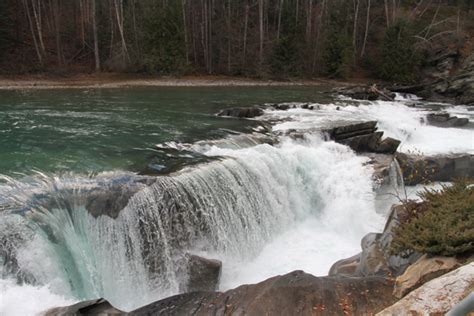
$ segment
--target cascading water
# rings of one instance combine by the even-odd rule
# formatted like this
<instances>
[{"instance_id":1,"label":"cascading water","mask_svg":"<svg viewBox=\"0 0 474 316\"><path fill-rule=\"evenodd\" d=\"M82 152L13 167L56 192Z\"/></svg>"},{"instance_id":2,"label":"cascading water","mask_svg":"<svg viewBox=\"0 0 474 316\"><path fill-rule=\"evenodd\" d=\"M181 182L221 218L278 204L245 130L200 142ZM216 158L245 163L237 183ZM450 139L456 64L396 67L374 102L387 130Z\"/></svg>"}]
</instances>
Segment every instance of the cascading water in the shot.
<instances>
[{"instance_id":1,"label":"cascading water","mask_svg":"<svg viewBox=\"0 0 474 316\"><path fill-rule=\"evenodd\" d=\"M82 299L104 297L117 307L128 310L185 290L186 278L181 262L185 252L204 253L223 260L222 289L249 281L259 281L273 274L288 272L292 262L312 262L311 266L300 265L311 273L325 274L331 262L357 251L359 240L364 234L381 228L383 218L375 213L373 193L369 167L364 167L365 158L358 157L346 147L332 142L323 142L317 135L301 141L286 139L277 146L262 144L247 148L234 149L214 146L201 148L209 156L228 157L185 169L177 173L158 177L149 185L137 191L115 218L105 215L93 216L87 208L88 203L84 196L89 196L97 184L89 178L69 180L64 178L47 179L32 186L36 192L20 201L30 209L4 211L1 216L9 229L1 231L3 265L2 275L5 280L14 276L22 282L39 286L48 285L52 293L62 294L71 299ZM268 260L283 247L298 241L301 252L279 260L280 264L268 267ZM294 239L299 228L309 234L304 241ZM112 182L124 176L113 174L101 177L100 184L108 177Z\"/></svg>"},{"instance_id":2,"label":"cascading water","mask_svg":"<svg viewBox=\"0 0 474 316\"><path fill-rule=\"evenodd\" d=\"M238 135L223 141L167 144L177 151L190 150L204 157L200 162L165 176L148 177L122 172L105 173L92 177L69 174L59 177L40 175L16 180L6 177L0 180L0 311L8 315L22 314L29 315L52 306L67 305L79 300L104 297L118 308L129 310L170 295L186 291L187 276L185 254L190 252L222 260L223 266L220 289L224 290L245 283L257 282L269 277L298 269L318 275L325 275L333 261L358 253L360 239L365 233L382 230L384 210L394 199L383 199L383 194L375 194L367 158L357 156L346 147L332 142L323 142L318 135L309 135L312 129L332 125L339 121L378 120L379 126L389 136L402 139L404 151L420 151L431 154L450 152L472 152L472 129L443 129L427 125L420 120L428 113L423 109L412 108L398 102L359 102L340 100L334 104L313 106L319 110L296 108L285 111L267 111L262 119L275 122L274 131L283 133L289 129L307 129L305 139L296 140L283 136L275 146L275 137ZM397 187L402 185L396 163L391 168L391 183ZM453 110L458 115L469 115L460 107ZM193 156L183 152L179 156L195 160Z\"/></svg>"}]
</instances>

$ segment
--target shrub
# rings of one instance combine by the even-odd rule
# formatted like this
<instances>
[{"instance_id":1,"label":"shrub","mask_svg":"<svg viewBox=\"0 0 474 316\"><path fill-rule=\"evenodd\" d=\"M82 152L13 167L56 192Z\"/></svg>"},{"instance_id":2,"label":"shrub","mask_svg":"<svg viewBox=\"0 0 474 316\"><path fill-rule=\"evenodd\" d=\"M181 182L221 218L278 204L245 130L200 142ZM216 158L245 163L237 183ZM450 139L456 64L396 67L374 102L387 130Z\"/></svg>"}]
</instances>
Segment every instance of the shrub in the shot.
<instances>
[{"instance_id":1,"label":"shrub","mask_svg":"<svg viewBox=\"0 0 474 316\"><path fill-rule=\"evenodd\" d=\"M407 203L406 206L409 211L410 217L395 230L391 249L393 254L408 254L413 251L435 255L442 255L449 256L474 252L474 180L462 179L464 180L458 180L451 186L443 186L441 190L426 190L420 194L422 203L417 206L412 203Z\"/></svg>"}]
</instances>

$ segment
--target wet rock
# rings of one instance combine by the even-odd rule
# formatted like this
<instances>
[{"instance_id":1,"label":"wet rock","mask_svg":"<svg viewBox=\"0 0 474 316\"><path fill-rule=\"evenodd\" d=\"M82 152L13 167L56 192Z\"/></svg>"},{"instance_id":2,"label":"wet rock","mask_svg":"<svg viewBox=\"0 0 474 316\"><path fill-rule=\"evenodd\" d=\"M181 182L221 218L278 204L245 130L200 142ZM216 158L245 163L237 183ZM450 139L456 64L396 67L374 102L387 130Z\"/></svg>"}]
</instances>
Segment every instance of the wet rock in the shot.
<instances>
[{"instance_id":1,"label":"wet rock","mask_svg":"<svg viewBox=\"0 0 474 316\"><path fill-rule=\"evenodd\" d=\"M403 205L393 205L388 216L387 221L380 239L380 245L383 250L388 265L393 276L397 276L402 274L409 266L415 262L420 258L422 254L415 252L411 254L407 257L403 257L398 255L393 255L391 252L391 245L393 238L395 234L395 230L403 221L407 216L407 208Z\"/></svg>"},{"instance_id":2,"label":"wet rock","mask_svg":"<svg viewBox=\"0 0 474 316\"><path fill-rule=\"evenodd\" d=\"M382 140L383 132L377 130L377 122L375 121L362 122L364 123L349 124L335 127L325 131L329 136L329 138L334 140L339 143L346 145L358 153L366 153L368 152L386 154L394 154L400 143L400 141L391 138L387 138Z\"/></svg>"},{"instance_id":3,"label":"wet rock","mask_svg":"<svg viewBox=\"0 0 474 316\"><path fill-rule=\"evenodd\" d=\"M377 126L377 121L369 121L360 123L350 124L339 126L332 128L329 132L332 138L336 140L340 140L345 139L356 136L364 135L374 133L377 129L376 124Z\"/></svg>"},{"instance_id":4,"label":"wet rock","mask_svg":"<svg viewBox=\"0 0 474 316\"><path fill-rule=\"evenodd\" d=\"M209 259L201 257L196 255L189 254L187 255L188 263L188 279L187 290L188 292L201 291L215 291L218 286L220 278L222 266L222 262L218 260Z\"/></svg>"},{"instance_id":5,"label":"wet rock","mask_svg":"<svg viewBox=\"0 0 474 316\"><path fill-rule=\"evenodd\" d=\"M409 257L405 258L391 253L391 243L393 239L394 229L399 226L402 219L405 215L406 211L403 205L397 205L392 207L391 211L384 229L383 233L370 233L363 237L361 244L362 252L356 256L336 262L330 269L331 273L336 275L342 263L357 265L352 276L362 277L363 276L376 276L391 277L403 274L408 267L422 256L418 253L412 253ZM359 260L352 260L358 256ZM347 275L346 271L344 274Z\"/></svg>"},{"instance_id":6,"label":"wet rock","mask_svg":"<svg viewBox=\"0 0 474 316\"><path fill-rule=\"evenodd\" d=\"M391 185L392 189L394 185L397 188L402 179L394 179L396 183L391 183L392 180L391 177L392 176L396 177L398 175L391 175L392 166L395 162L395 158L394 155L390 154L366 153L368 154L363 155L369 158L368 164L372 165L373 171L373 177L374 181L379 187L382 185Z\"/></svg>"},{"instance_id":7,"label":"wet rock","mask_svg":"<svg viewBox=\"0 0 474 316\"><path fill-rule=\"evenodd\" d=\"M361 241L361 245L362 251L360 255L360 261L355 271L355 275L364 276L370 276L374 275L383 276L390 276L391 272L388 263L386 259L386 255L383 250L379 241L382 235L378 233L368 233Z\"/></svg>"},{"instance_id":8,"label":"wet rock","mask_svg":"<svg viewBox=\"0 0 474 316\"><path fill-rule=\"evenodd\" d=\"M343 259L342 259L334 263L331 267L328 273L328 276L333 276L337 275L346 276L350 276L354 275L360 263L361 255L362 254L358 254L349 258Z\"/></svg>"},{"instance_id":9,"label":"wet rock","mask_svg":"<svg viewBox=\"0 0 474 316\"><path fill-rule=\"evenodd\" d=\"M50 309L40 314L42 316L60 316L83 315L125 315L126 313L113 307L107 300L101 298L96 300L84 301L70 306L62 307L58 307Z\"/></svg>"},{"instance_id":10,"label":"wet rock","mask_svg":"<svg viewBox=\"0 0 474 316\"><path fill-rule=\"evenodd\" d=\"M401 142L399 140L389 137L388 137L377 143L374 149L374 152L378 153L389 154L394 154L396 151Z\"/></svg>"},{"instance_id":11,"label":"wet rock","mask_svg":"<svg viewBox=\"0 0 474 316\"><path fill-rule=\"evenodd\" d=\"M426 283L417 289L411 292L401 300L377 314L378 316L401 315L444 315L448 312L458 303L470 294L474 288L474 263L470 263Z\"/></svg>"},{"instance_id":12,"label":"wet rock","mask_svg":"<svg viewBox=\"0 0 474 316\"><path fill-rule=\"evenodd\" d=\"M221 111L216 115L220 116L224 116L240 118L251 118L263 115L263 113L264 113L262 109L258 107L233 107L235 108L231 108L225 109Z\"/></svg>"},{"instance_id":13,"label":"wet rock","mask_svg":"<svg viewBox=\"0 0 474 316\"><path fill-rule=\"evenodd\" d=\"M279 110L285 111L289 109L290 109L290 105L288 104L283 103L281 104L274 104L273 107L274 109Z\"/></svg>"},{"instance_id":14,"label":"wet rock","mask_svg":"<svg viewBox=\"0 0 474 316\"><path fill-rule=\"evenodd\" d=\"M317 314L338 315L362 315L373 314L392 304L394 300L392 293L393 282L380 277L356 278L330 277L316 277L301 271L295 271L288 274L271 278L257 284L241 286L223 293L215 292L194 292L175 296L159 301L133 311L129 315L285 315L313 315Z\"/></svg>"},{"instance_id":15,"label":"wet rock","mask_svg":"<svg viewBox=\"0 0 474 316\"><path fill-rule=\"evenodd\" d=\"M106 215L112 218L116 218L119 214L127 205L131 197L139 191L152 184L156 180L148 177L141 177L131 178L125 177L122 179L115 179L106 185L97 187L87 192L84 192L85 203L85 207L92 216L97 217L102 215Z\"/></svg>"},{"instance_id":16,"label":"wet rock","mask_svg":"<svg viewBox=\"0 0 474 316\"><path fill-rule=\"evenodd\" d=\"M394 294L398 299L425 283L431 280L455 269L462 265L461 261L453 257L447 257L439 256L431 257L425 254L420 258L405 271L403 275L397 277L394 290Z\"/></svg>"},{"instance_id":17,"label":"wet rock","mask_svg":"<svg viewBox=\"0 0 474 316\"><path fill-rule=\"evenodd\" d=\"M431 125L439 127L460 127L468 124L470 119L466 118L459 118L456 116L450 116L450 114L446 113L431 113L427 115L427 122Z\"/></svg>"},{"instance_id":18,"label":"wet rock","mask_svg":"<svg viewBox=\"0 0 474 316\"><path fill-rule=\"evenodd\" d=\"M456 178L463 177L474 177L474 155L466 154L438 155L432 156L410 155L402 153L397 153L396 158L402 171L404 180L406 185L414 185L434 181L452 181Z\"/></svg>"}]
</instances>

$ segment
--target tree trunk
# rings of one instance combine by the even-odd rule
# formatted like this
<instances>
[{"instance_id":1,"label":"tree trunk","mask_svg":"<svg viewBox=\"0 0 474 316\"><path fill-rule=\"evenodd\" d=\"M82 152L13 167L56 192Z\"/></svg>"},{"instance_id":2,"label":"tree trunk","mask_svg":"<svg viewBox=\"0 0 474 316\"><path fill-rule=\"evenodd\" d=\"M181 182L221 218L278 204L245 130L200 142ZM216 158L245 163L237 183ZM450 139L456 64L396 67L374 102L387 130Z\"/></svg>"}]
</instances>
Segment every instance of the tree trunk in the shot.
<instances>
[{"instance_id":1,"label":"tree trunk","mask_svg":"<svg viewBox=\"0 0 474 316\"><path fill-rule=\"evenodd\" d=\"M97 29L96 18L96 0L92 0L92 23L93 31L94 47L95 67L96 72L100 72L101 69L100 64L99 50L98 41Z\"/></svg>"},{"instance_id":2,"label":"tree trunk","mask_svg":"<svg viewBox=\"0 0 474 316\"><path fill-rule=\"evenodd\" d=\"M360 0L354 0L354 5L355 7L354 12L354 16L353 35L353 39L354 57L357 53L357 43L356 39L357 35L357 28L358 16Z\"/></svg>"},{"instance_id":3,"label":"tree trunk","mask_svg":"<svg viewBox=\"0 0 474 316\"><path fill-rule=\"evenodd\" d=\"M60 31L60 17L59 2L58 0L54 0L53 3L54 20L55 32L56 43L57 57L57 61L59 66L63 65L62 64L62 49Z\"/></svg>"},{"instance_id":4,"label":"tree trunk","mask_svg":"<svg viewBox=\"0 0 474 316\"><path fill-rule=\"evenodd\" d=\"M308 46L310 43L311 36L312 30L312 12L313 0L308 0L308 9L307 18L306 35L306 39L308 43Z\"/></svg>"},{"instance_id":5,"label":"tree trunk","mask_svg":"<svg viewBox=\"0 0 474 316\"><path fill-rule=\"evenodd\" d=\"M386 20L387 28L390 27L390 23L389 12L388 4L387 0L384 0L384 4L385 10Z\"/></svg>"},{"instance_id":6,"label":"tree trunk","mask_svg":"<svg viewBox=\"0 0 474 316\"><path fill-rule=\"evenodd\" d=\"M282 9L283 11L284 0L280 0L279 7L278 15L277 30L277 35L276 37L278 41L280 37L281 25Z\"/></svg>"},{"instance_id":7,"label":"tree trunk","mask_svg":"<svg viewBox=\"0 0 474 316\"><path fill-rule=\"evenodd\" d=\"M244 25L243 44L243 63L245 66L246 62L247 42L248 26L248 22L250 6L249 5L248 0L247 0L245 6Z\"/></svg>"},{"instance_id":8,"label":"tree trunk","mask_svg":"<svg viewBox=\"0 0 474 316\"><path fill-rule=\"evenodd\" d=\"M367 6L366 21L364 39L363 44L361 52L361 57L363 57L365 53L366 46L368 34L370 20L370 16L371 0L367 0Z\"/></svg>"},{"instance_id":9,"label":"tree trunk","mask_svg":"<svg viewBox=\"0 0 474 316\"><path fill-rule=\"evenodd\" d=\"M260 71L263 65L263 47L264 37L263 18L264 0L258 0L259 16L259 63Z\"/></svg>"},{"instance_id":10,"label":"tree trunk","mask_svg":"<svg viewBox=\"0 0 474 316\"><path fill-rule=\"evenodd\" d=\"M123 0L116 0L115 3L115 9L117 20L117 24L121 38L122 46L122 52L125 58L129 63L130 61L130 57L128 51L124 34L123 19Z\"/></svg>"},{"instance_id":11,"label":"tree trunk","mask_svg":"<svg viewBox=\"0 0 474 316\"><path fill-rule=\"evenodd\" d=\"M209 9L208 18L209 24L208 31L209 33L208 38L208 42L209 60L208 62L209 66L209 74L212 74L213 70L213 65L212 60L213 62L212 49L212 26L213 6L213 1L215 0L210 0L208 1L210 2L208 7Z\"/></svg>"},{"instance_id":12,"label":"tree trunk","mask_svg":"<svg viewBox=\"0 0 474 316\"><path fill-rule=\"evenodd\" d=\"M231 33L231 0L228 0L227 9L227 30L228 34L227 43L227 71L229 75L231 72L231 42L232 38Z\"/></svg>"},{"instance_id":13,"label":"tree trunk","mask_svg":"<svg viewBox=\"0 0 474 316\"><path fill-rule=\"evenodd\" d=\"M321 29L323 25L323 20L326 7L326 0L322 0L321 8L320 13L318 19L318 24L316 38L313 60L311 72L314 74L317 61L318 60L319 46L321 34Z\"/></svg>"},{"instance_id":14,"label":"tree trunk","mask_svg":"<svg viewBox=\"0 0 474 316\"><path fill-rule=\"evenodd\" d=\"M141 49L140 42L138 38L137 24L136 21L136 0L132 0L132 15L133 29L135 44L137 56L140 61L141 58ZM187 46L186 29L186 25L184 25L185 38L186 56L186 61L188 56L187 53ZM184 4L183 6L183 12L184 10Z\"/></svg>"},{"instance_id":15,"label":"tree trunk","mask_svg":"<svg viewBox=\"0 0 474 316\"><path fill-rule=\"evenodd\" d=\"M43 65L43 62L42 55L39 48L35 33L34 28L33 22L31 18L31 15L29 9L27 0L23 0L23 2L29 25L30 25L30 29L34 45L35 49L40 65Z\"/></svg>"},{"instance_id":16,"label":"tree trunk","mask_svg":"<svg viewBox=\"0 0 474 316\"><path fill-rule=\"evenodd\" d=\"M35 23L37 28L38 38L40 46L43 55L45 52L45 48L43 40L42 26L41 15L41 3L39 0L36 8L35 1L36 0L31 0L33 15L36 23Z\"/></svg>"},{"instance_id":17,"label":"tree trunk","mask_svg":"<svg viewBox=\"0 0 474 316\"><path fill-rule=\"evenodd\" d=\"M187 27L186 20L186 0L182 0L181 5L182 3L182 10L183 28L184 37L185 51L186 62L188 65L189 61L188 46L189 46L188 41ZM134 24L135 22L135 13L134 15ZM135 29L135 33L136 35L136 31Z\"/></svg>"}]
</instances>

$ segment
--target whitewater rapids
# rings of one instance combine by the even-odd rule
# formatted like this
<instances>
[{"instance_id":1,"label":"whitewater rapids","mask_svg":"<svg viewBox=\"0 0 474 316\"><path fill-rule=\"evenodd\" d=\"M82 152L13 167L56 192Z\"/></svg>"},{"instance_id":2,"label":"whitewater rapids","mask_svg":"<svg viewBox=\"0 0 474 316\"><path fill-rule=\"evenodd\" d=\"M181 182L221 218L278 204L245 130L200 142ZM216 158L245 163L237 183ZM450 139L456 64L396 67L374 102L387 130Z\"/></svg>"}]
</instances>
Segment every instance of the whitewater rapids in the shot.
<instances>
[{"instance_id":1,"label":"whitewater rapids","mask_svg":"<svg viewBox=\"0 0 474 316\"><path fill-rule=\"evenodd\" d=\"M389 204L381 208L371 178L372 170L365 157L357 156L347 146L325 141L317 133L300 140L283 137L277 145L237 142L193 146L194 150L215 160L190 167L169 175L156 177L151 185L144 187L134 194L115 219L105 215L94 217L86 209L85 196L94 190L117 183L126 187L134 183L135 175L118 171L92 177L70 174L60 176L41 175L19 179L4 178L0 183L0 314L5 315L31 315L51 307L71 304L80 300L104 297L119 309L131 310L162 298L185 291L186 275L182 273L181 259L186 251L222 260L223 270L219 289L224 290L246 283L254 283L275 275L299 269L317 275L325 275L333 262L360 252L360 240L366 233L381 231ZM402 140L402 151L428 154L474 152L472 128L445 129L426 125L422 120L428 110L406 106L405 102L358 102L341 100L332 105L317 105L319 110L306 110L299 107L285 111L267 110L262 119L274 122L273 131L321 128L343 121L378 120L380 129L390 136ZM473 117L463 106L447 109L459 116Z\"/></svg>"}]
</instances>

